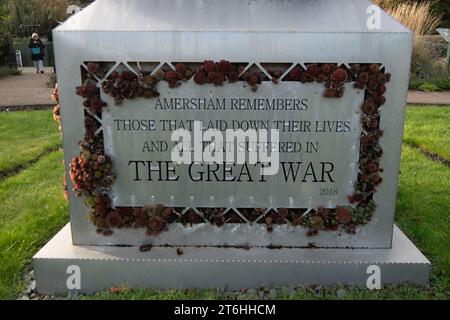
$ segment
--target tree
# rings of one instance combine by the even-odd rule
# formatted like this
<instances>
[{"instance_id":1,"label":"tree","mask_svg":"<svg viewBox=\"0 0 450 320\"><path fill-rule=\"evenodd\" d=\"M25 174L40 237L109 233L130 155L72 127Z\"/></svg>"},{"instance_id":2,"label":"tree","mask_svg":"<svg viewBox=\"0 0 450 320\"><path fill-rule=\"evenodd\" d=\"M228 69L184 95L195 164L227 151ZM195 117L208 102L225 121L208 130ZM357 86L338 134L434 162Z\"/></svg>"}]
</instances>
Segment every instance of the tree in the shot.
<instances>
[{"instance_id":1,"label":"tree","mask_svg":"<svg viewBox=\"0 0 450 320\"><path fill-rule=\"evenodd\" d=\"M14 66L14 54L12 45L11 24L11 10L12 0L4 0L0 5L0 66Z\"/></svg>"},{"instance_id":2,"label":"tree","mask_svg":"<svg viewBox=\"0 0 450 320\"><path fill-rule=\"evenodd\" d=\"M66 10L71 1L68 0L13 0L12 13L12 23L15 37L29 37L31 33L36 32L45 35L55 26L55 21L64 21L66 18Z\"/></svg>"},{"instance_id":3,"label":"tree","mask_svg":"<svg viewBox=\"0 0 450 320\"><path fill-rule=\"evenodd\" d=\"M442 0L435 3L434 7L440 12L444 14L445 23L447 27L450 27L450 0Z\"/></svg>"}]
</instances>

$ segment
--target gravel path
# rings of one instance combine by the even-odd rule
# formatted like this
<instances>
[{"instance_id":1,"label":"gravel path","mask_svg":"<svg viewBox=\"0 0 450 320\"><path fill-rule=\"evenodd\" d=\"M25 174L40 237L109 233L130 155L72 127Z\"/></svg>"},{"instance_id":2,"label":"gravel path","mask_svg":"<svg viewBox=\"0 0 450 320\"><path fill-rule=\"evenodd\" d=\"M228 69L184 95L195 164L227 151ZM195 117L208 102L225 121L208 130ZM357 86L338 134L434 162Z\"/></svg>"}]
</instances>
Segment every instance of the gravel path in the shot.
<instances>
[{"instance_id":1,"label":"gravel path","mask_svg":"<svg viewBox=\"0 0 450 320\"><path fill-rule=\"evenodd\" d=\"M408 96L408 104L429 105L450 105L450 92L431 92L413 91L409 91Z\"/></svg>"},{"instance_id":2,"label":"gravel path","mask_svg":"<svg viewBox=\"0 0 450 320\"><path fill-rule=\"evenodd\" d=\"M47 87L50 80L51 70L47 67L44 74L36 74L34 68L24 68L21 76L12 76L0 79L0 109L7 109L9 108L13 110L29 108L35 108L46 107L56 104L51 100L52 88Z\"/></svg>"}]
</instances>

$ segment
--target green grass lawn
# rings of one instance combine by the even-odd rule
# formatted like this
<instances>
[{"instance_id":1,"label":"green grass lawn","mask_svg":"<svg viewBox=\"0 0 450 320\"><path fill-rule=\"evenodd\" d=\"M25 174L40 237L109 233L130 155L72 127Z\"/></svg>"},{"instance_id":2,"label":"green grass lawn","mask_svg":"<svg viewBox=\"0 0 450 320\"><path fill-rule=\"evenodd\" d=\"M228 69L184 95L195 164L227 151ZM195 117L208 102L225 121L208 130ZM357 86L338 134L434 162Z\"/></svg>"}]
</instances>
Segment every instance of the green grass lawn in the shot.
<instances>
[{"instance_id":1,"label":"green grass lawn","mask_svg":"<svg viewBox=\"0 0 450 320\"><path fill-rule=\"evenodd\" d=\"M396 223L421 250L433 264L431 280L437 295L445 295L450 299L450 177L450 168L427 158L418 150L405 146L402 154L401 171L396 212Z\"/></svg>"},{"instance_id":2,"label":"green grass lawn","mask_svg":"<svg viewBox=\"0 0 450 320\"><path fill-rule=\"evenodd\" d=\"M438 154L448 160L450 160L450 112L448 111L448 107L409 107L406 116L406 122L404 136L404 142L413 146L422 148L428 151Z\"/></svg>"},{"instance_id":3,"label":"green grass lawn","mask_svg":"<svg viewBox=\"0 0 450 320\"><path fill-rule=\"evenodd\" d=\"M25 288L22 279L22 273L25 267L30 264L30 259L46 241L52 237L68 220L68 209L63 197L63 175L62 152L56 151L45 156L35 164L16 175L0 181L0 298L14 298L17 293Z\"/></svg>"},{"instance_id":4,"label":"green grass lawn","mask_svg":"<svg viewBox=\"0 0 450 320\"><path fill-rule=\"evenodd\" d=\"M39 110L34 111L0 112L0 178L8 174L14 173L15 169L27 166L29 163L52 150L57 149L61 144L60 135L57 124L53 119L51 110Z\"/></svg>"},{"instance_id":5,"label":"green grass lawn","mask_svg":"<svg viewBox=\"0 0 450 320\"><path fill-rule=\"evenodd\" d=\"M90 299L214 299L218 298L233 299L262 298L299 299L303 298L318 299L335 299L339 296L348 299L450 299L450 241L449 237L450 187L450 168L427 158L419 149L410 146L417 146L449 158L450 147L449 126L450 108L413 107L408 109L398 194L396 222L432 262L431 287L427 288L409 285L395 286L386 286L382 290L373 292L363 289L339 287L287 287L268 290L258 290L244 294L238 292L218 290L124 290L119 293L102 292L85 298ZM23 279L23 272L29 267L32 257L44 243L50 239L68 220L68 210L63 198L62 186L63 168L61 151L53 151L46 154L34 163L31 155L25 161L23 157L17 157L14 163L23 162L25 169L16 174L0 180L0 299L15 298L27 286ZM58 146L59 135L56 124L51 122L51 111L33 111L4 114L0 115L7 118L8 126L17 136L13 139L5 131L10 129L4 128L1 133L11 142L5 144L9 150L14 150L19 142L26 141L31 147L40 143ZM35 121L29 121L29 127L22 126L22 130L16 130L27 114L35 120L38 115L44 120L38 124L47 123L45 128L29 130ZM4 163L7 156L1 149L0 163ZM32 136L28 131L36 132ZM35 158L42 153L37 152Z\"/></svg>"}]
</instances>

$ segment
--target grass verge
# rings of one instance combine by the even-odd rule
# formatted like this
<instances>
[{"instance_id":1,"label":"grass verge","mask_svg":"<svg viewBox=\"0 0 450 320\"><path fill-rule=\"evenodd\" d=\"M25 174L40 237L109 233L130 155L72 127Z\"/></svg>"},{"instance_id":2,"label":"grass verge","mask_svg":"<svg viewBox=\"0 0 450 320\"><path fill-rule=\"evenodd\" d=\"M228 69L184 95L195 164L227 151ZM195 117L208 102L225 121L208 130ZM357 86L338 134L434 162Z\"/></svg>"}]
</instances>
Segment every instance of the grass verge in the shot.
<instances>
[{"instance_id":1,"label":"grass verge","mask_svg":"<svg viewBox=\"0 0 450 320\"><path fill-rule=\"evenodd\" d=\"M58 148L61 144L60 134L57 128L57 124L54 122L51 110L36 110L34 111L0 112L0 178L10 175L22 169L38 158Z\"/></svg>"},{"instance_id":2,"label":"grass verge","mask_svg":"<svg viewBox=\"0 0 450 320\"><path fill-rule=\"evenodd\" d=\"M436 107L428 106L426 107L414 106L407 108L404 138L404 143L416 147L420 148L429 152L434 153L450 161L450 107Z\"/></svg>"},{"instance_id":3,"label":"grass verge","mask_svg":"<svg viewBox=\"0 0 450 320\"><path fill-rule=\"evenodd\" d=\"M450 169L444 165L425 157L419 150L408 147L403 147L402 162L396 213L396 221L400 228L405 231L408 236L421 250L433 264L431 278L435 296L448 299L450 295L450 253L449 249L450 245L450 191Z\"/></svg>"},{"instance_id":4,"label":"grass verge","mask_svg":"<svg viewBox=\"0 0 450 320\"><path fill-rule=\"evenodd\" d=\"M12 177L7 178L0 182L0 299L15 298L19 291L24 290L26 284L22 282L22 273L26 266L30 264L32 257L42 245L56 233L68 220L68 209L63 197L62 183L63 175L62 152L58 151L46 155L33 166Z\"/></svg>"}]
</instances>

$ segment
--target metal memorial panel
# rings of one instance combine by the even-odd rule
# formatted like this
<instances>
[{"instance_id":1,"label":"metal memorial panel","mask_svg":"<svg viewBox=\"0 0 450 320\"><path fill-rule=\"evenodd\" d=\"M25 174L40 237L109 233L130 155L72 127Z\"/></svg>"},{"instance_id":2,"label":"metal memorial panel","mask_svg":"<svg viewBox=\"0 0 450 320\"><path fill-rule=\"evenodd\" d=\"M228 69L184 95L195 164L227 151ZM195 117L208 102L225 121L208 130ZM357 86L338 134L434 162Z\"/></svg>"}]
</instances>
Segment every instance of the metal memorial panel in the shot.
<instances>
[{"instance_id":1,"label":"metal memorial panel","mask_svg":"<svg viewBox=\"0 0 450 320\"><path fill-rule=\"evenodd\" d=\"M73 242L77 245L134 245L277 246L336 248L387 248L391 247L409 67L412 33L381 11L381 28L368 30L366 23L367 4L362 1L346 0L344 5L335 1L242 2L238 1L182 2L175 8L169 8L166 1L155 0L151 6L146 0L113 1L107 14L101 9L107 2L100 0L83 10L54 31L64 150L69 196ZM194 120L201 120L203 129L217 129L223 134L226 129L260 127L269 129L279 128L279 172L274 175L261 177L259 164L246 166L241 164L172 164L171 152L176 142L170 138L175 129L189 129ZM224 60L245 66L233 80L230 74L219 74L219 81L203 70L205 59L219 63ZM145 80L156 83L153 93L146 88L134 98L126 88L140 85L148 74L140 74L139 63L148 65L153 78L159 68L164 67L165 77ZM184 61L187 67L191 64L200 66L178 84L176 64ZM255 65L266 77L256 85L244 74ZM179 24L167 24L160 17L173 9ZM120 81L114 78L110 85L122 92L105 91L104 85L117 70ZM281 78L270 73L271 65L284 66ZM206 18L212 15L222 16L232 22L228 25ZM193 25L188 13L198 12L200 24ZM285 77L296 68L298 77L291 81ZM196 74L202 74L210 83L199 84ZM131 72L124 84L122 71ZM102 74L97 73L98 66L106 68ZM210 109L197 109L211 102ZM320 19L309 12L321 12ZM290 179L295 171L298 181ZM350 5L355 10L343 10Z\"/></svg>"},{"instance_id":2,"label":"metal memorial panel","mask_svg":"<svg viewBox=\"0 0 450 320\"><path fill-rule=\"evenodd\" d=\"M53 30L60 108L55 108L55 118L61 120L70 222L33 258L38 292L53 293L68 290L68 267L79 266L82 270L81 292L91 292L127 284L131 287L193 288L282 286L288 284L369 284L372 267L383 271L383 283L427 283L430 263L395 226L394 221L413 33L368 0L287 0L283 1L201 0L97 0Z\"/></svg>"},{"instance_id":3,"label":"metal memorial panel","mask_svg":"<svg viewBox=\"0 0 450 320\"><path fill-rule=\"evenodd\" d=\"M240 83L229 84L219 87L212 85L198 86L192 80L177 88L169 88L166 82L159 84L160 97L152 99L140 98L128 101L121 105L115 105L114 100L103 93L102 98L110 107L102 113L102 124L105 138L106 152L114 158L117 178L112 187L111 197L115 206L134 207L162 203L177 207L242 207L263 208L284 207L315 208L322 206L329 208L347 204L349 195L353 194L358 172L361 106L364 96L363 92L348 85L343 99L328 99L323 96L323 85L288 82L277 83L263 82L255 93ZM219 130L224 137L220 149L234 147L233 141L226 141L225 130L241 130L245 133L254 129L279 130L279 143L269 140L265 143L257 141L237 146L236 154L240 152L247 154L247 160L244 164L227 163L223 154L224 164L210 163L177 164L172 161L171 154L178 142L171 140L171 135L175 130L184 129L194 134L194 121L201 121L201 134L208 130ZM248 152L259 148L279 150L278 172L274 175L262 176L260 163L249 163ZM204 147L205 152L214 150L209 144Z\"/></svg>"}]
</instances>

